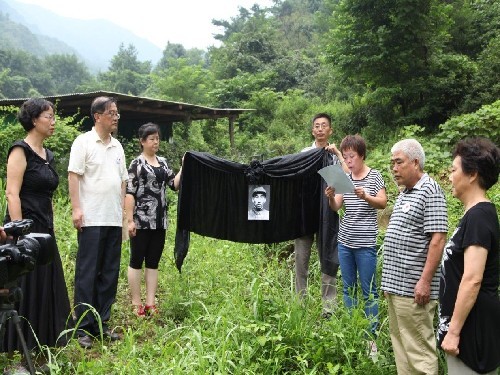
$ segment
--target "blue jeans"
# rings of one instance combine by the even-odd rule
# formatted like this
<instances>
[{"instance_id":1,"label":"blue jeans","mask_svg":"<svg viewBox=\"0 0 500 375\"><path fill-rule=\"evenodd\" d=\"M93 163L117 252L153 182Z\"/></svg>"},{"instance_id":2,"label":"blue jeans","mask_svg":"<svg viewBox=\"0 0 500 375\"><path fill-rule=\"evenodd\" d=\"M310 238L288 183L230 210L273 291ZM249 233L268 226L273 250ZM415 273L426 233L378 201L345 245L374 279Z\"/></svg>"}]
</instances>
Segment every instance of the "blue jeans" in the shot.
<instances>
[{"instance_id":1,"label":"blue jeans","mask_svg":"<svg viewBox=\"0 0 500 375\"><path fill-rule=\"evenodd\" d=\"M351 248L339 243L338 246L338 251L341 273L343 284L343 298L345 306L349 309L358 306L357 295L357 278L358 272L363 296L365 303L364 308L365 314L370 321L370 330L374 335L378 325L378 293L376 283L376 247Z\"/></svg>"}]
</instances>

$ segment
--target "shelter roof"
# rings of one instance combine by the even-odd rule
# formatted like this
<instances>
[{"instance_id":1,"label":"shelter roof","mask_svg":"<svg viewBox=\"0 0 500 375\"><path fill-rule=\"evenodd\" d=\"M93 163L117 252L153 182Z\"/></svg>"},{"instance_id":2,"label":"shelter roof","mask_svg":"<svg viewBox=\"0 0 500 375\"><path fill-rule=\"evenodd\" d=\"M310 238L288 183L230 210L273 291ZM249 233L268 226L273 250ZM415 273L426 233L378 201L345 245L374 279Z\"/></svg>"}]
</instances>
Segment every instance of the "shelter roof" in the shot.
<instances>
[{"instance_id":1,"label":"shelter roof","mask_svg":"<svg viewBox=\"0 0 500 375\"><path fill-rule=\"evenodd\" d=\"M252 109L240 109L214 108L186 103L149 98L130 95L106 91L96 91L94 92L78 93L44 96L44 98L53 102L56 104L58 113L64 116L79 114L83 116L90 116L90 105L93 98L100 96L111 96L118 99L118 106L123 118L125 118L129 121L136 121L140 123L149 122L181 122L193 120L225 118L236 118L241 114L248 111L252 111ZM13 99L0 99L0 106L6 106L10 105L19 106L29 98L15 98Z\"/></svg>"}]
</instances>

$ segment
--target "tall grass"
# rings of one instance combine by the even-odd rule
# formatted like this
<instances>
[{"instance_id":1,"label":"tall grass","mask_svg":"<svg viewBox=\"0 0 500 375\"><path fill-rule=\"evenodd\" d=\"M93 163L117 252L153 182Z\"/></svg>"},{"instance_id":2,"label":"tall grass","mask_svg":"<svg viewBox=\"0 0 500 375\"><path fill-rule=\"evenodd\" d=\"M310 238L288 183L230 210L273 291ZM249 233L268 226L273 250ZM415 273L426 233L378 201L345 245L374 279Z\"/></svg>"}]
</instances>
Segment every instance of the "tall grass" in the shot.
<instances>
[{"instance_id":1,"label":"tall grass","mask_svg":"<svg viewBox=\"0 0 500 375\"><path fill-rule=\"evenodd\" d=\"M133 314L128 293L126 273L129 257L129 243L123 243L118 295L113 308L110 325L123 336L120 342L100 341L90 350L81 349L74 339L63 348L41 348L38 359L47 362L52 374L392 374L397 374L388 332L387 309L384 299L380 300L380 330L377 340L380 355L374 360L368 356L366 342L368 322L364 315L362 305L349 314L343 306L340 291L337 300L338 305L333 316L328 320L321 318L320 273L316 253L311 257L309 297L302 301L297 300L294 291L293 258L283 251L283 246L240 244L194 235L181 275L176 271L173 255L173 238L175 227L175 208L172 204L166 247L159 268L160 276L157 297L160 314L156 317L141 320ZM56 195L54 201L56 234L71 300L73 293L74 264L77 249L75 232L71 225L71 210L67 197ZM448 196L454 222L460 215L460 206ZM4 355L0 355L0 369L11 360ZM5 201L2 188L0 192L0 203ZM440 371L444 374L444 364L441 359ZM494 190L494 196L498 198L498 185ZM341 291L341 278L337 289Z\"/></svg>"},{"instance_id":2,"label":"tall grass","mask_svg":"<svg viewBox=\"0 0 500 375\"><path fill-rule=\"evenodd\" d=\"M319 264L316 255L312 257L310 295L303 303L296 299L293 287L293 263L277 256L279 248L275 246L240 244L193 235L190 250L181 275L176 271L173 255L173 233L176 223L171 219L166 248L160 264L160 277L157 297L160 315L149 319L136 318L132 311L127 288L126 270L129 258L129 243L123 243L119 287L110 325L123 335L122 341L111 343L102 341L89 350L82 350L74 339L64 348L41 348L38 359L46 361L54 374L186 374L273 374L294 373L321 374L325 373L354 374L358 373L383 374L395 373L383 311L382 316L382 330L378 339L380 354L375 362L367 356L365 337L368 322L360 309L348 314L342 306L340 295L338 301L339 305L331 320L321 319L320 284ZM70 296L73 295L74 262L76 255L76 234L71 225L71 211L67 197L56 196L54 201L56 234ZM0 368L5 366L9 360L5 355L0 355Z\"/></svg>"}]
</instances>

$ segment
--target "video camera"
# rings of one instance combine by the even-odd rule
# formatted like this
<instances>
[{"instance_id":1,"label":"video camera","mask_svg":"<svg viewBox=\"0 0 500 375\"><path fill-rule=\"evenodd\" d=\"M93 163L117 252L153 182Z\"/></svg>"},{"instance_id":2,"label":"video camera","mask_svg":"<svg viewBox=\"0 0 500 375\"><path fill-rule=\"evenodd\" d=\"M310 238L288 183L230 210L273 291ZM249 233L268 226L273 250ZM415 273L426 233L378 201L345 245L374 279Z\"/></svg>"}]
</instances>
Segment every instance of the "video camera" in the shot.
<instances>
[{"instance_id":1,"label":"video camera","mask_svg":"<svg viewBox=\"0 0 500 375\"><path fill-rule=\"evenodd\" d=\"M56 245L54 238L50 234L38 233L30 233L33 221L29 219L11 221L4 225L4 230L8 236L12 236L12 240L8 240L9 243L0 246L0 288L4 287L8 283L15 280L20 276L33 270L36 264L41 265L47 264L51 262L55 253Z\"/></svg>"}]
</instances>

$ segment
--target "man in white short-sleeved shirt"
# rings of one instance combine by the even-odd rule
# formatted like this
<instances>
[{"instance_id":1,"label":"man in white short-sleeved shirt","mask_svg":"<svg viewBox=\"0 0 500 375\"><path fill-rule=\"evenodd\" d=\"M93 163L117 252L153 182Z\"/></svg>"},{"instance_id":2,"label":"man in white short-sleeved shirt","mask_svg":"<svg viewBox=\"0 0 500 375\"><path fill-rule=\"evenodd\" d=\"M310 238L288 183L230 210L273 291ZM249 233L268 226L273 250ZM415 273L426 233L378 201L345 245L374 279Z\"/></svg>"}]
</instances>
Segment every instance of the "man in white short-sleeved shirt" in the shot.
<instances>
[{"instance_id":1,"label":"man in white short-sleeved shirt","mask_svg":"<svg viewBox=\"0 0 500 375\"><path fill-rule=\"evenodd\" d=\"M123 149L119 141L112 137L112 133L117 130L119 117L116 99L109 97L99 97L93 100L91 108L91 116L95 123L92 130L78 136L72 144L68 169L69 192L71 200L73 225L78 231L78 251L76 260L74 301L79 340L81 347L88 348L92 346L92 336L100 335L98 323L91 311L84 313L89 309L85 304L93 306L99 314L103 325L104 336L115 341L120 338L108 325L112 305L116 296L120 262L122 227L125 188L128 177Z\"/></svg>"}]
</instances>

